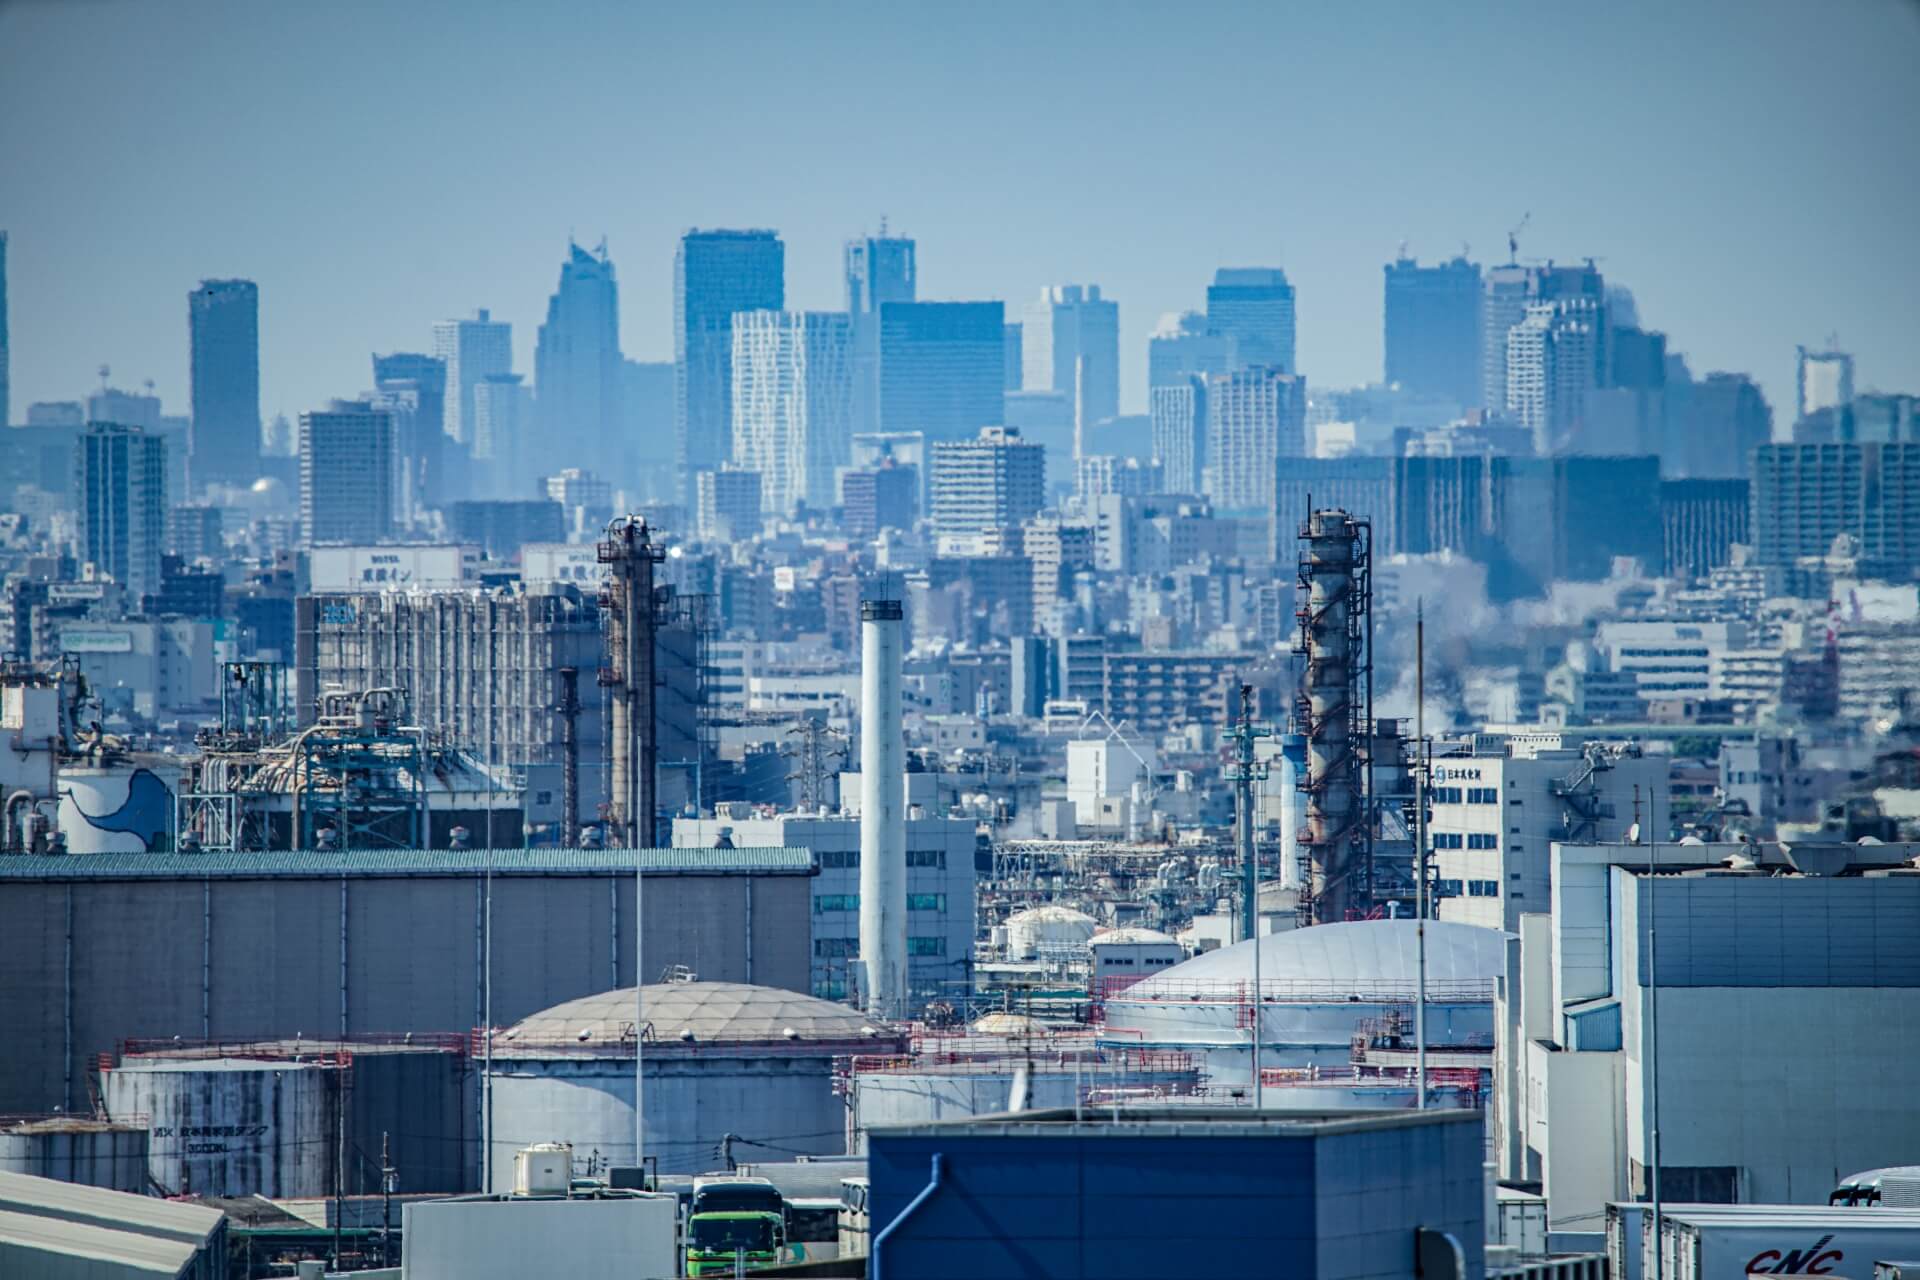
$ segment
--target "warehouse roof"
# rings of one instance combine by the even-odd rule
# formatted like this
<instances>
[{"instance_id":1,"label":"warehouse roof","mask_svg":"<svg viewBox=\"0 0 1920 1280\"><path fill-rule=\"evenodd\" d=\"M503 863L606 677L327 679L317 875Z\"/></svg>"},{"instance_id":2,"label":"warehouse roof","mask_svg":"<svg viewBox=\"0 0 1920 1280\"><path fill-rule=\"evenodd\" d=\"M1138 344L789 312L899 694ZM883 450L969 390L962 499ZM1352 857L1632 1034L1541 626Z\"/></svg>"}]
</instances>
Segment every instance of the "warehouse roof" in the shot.
<instances>
[{"instance_id":1,"label":"warehouse roof","mask_svg":"<svg viewBox=\"0 0 1920 1280\"><path fill-rule=\"evenodd\" d=\"M118 1232L127 1232L197 1245L209 1239L224 1217L215 1209L18 1173L0 1172L0 1211L70 1224L88 1224Z\"/></svg>"},{"instance_id":2,"label":"warehouse roof","mask_svg":"<svg viewBox=\"0 0 1920 1280\"><path fill-rule=\"evenodd\" d=\"M641 994L641 1012L650 1031L649 1044L690 1045L846 1042L871 1042L884 1046L898 1040L898 1033L849 1007L788 990L733 982L684 981L645 986ZM496 1055L534 1048L567 1047L590 1053L632 1045L636 1008L634 988L620 988L572 1000L526 1017L495 1040Z\"/></svg>"},{"instance_id":3,"label":"warehouse roof","mask_svg":"<svg viewBox=\"0 0 1920 1280\"><path fill-rule=\"evenodd\" d=\"M0 856L0 881L15 880L254 878L318 878L439 875L469 877L485 874L490 864L494 875L586 875L635 872L669 875L740 874L810 875L814 871L812 854L804 849L752 848L579 849L515 848L490 850L397 850L117 853Z\"/></svg>"},{"instance_id":4,"label":"warehouse roof","mask_svg":"<svg viewBox=\"0 0 1920 1280\"><path fill-rule=\"evenodd\" d=\"M198 1244L29 1214L0 1210L0 1252L31 1256L40 1255L47 1260L32 1265L20 1274L56 1273L51 1257L64 1257L111 1265L119 1270L114 1274L144 1274L171 1279L182 1275L199 1251Z\"/></svg>"}]
</instances>

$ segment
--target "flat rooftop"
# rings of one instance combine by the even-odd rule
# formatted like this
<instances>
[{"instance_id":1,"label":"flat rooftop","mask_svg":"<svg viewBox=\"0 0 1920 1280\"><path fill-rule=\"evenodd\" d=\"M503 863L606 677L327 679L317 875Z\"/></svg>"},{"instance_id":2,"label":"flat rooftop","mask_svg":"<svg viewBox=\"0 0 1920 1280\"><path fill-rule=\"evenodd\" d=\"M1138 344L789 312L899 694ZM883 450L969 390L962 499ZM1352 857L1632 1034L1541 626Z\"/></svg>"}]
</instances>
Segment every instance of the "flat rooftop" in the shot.
<instances>
[{"instance_id":1,"label":"flat rooftop","mask_svg":"<svg viewBox=\"0 0 1920 1280\"><path fill-rule=\"evenodd\" d=\"M1073 1138L1128 1137L1300 1137L1466 1123L1482 1124L1480 1111L1459 1109L1395 1110L1341 1109L1257 1112L1247 1108L1119 1108L1088 1106L1076 1114L1073 1108L1027 1111L917 1125L873 1127L870 1134L886 1137L1068 1137Z\"/></svg>"},{"instance_id":2,"label":"flat rooftop","mask_svg":"<svg viewBox=\"0 0 1920 1280\"><path fill-rule=\"evenodd\" d=\"M806 849L764 848L563 849L559 848L513 848L490 850L416 850L149 852L0 856L0 881L142 880L219 878L224 879L421 877L425 876L474 877L490 873L499 876L549 876L634 874L680 876L711 875L813 875L813 855Z\"/></svg>"}]
</instances>

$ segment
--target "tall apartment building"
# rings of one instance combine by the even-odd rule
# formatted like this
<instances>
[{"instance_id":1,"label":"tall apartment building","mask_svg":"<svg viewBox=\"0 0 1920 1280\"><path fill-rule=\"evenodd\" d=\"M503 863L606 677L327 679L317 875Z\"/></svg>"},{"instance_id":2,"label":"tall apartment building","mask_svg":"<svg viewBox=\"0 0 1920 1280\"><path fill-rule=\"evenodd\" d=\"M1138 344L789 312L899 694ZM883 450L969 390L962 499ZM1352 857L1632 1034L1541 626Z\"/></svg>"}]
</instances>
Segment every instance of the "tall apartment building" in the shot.
<instances>
[{"instance_id":1,"label":"tall apartment building","mask_svg":"<svg viewBox=\"0 0 1920 1280\"><path fill-rule=\"evenodd\" d=\"M1489 267L1484 271L1481 313L1482 335L1482 407L1493 413L1508 411L1509 345L1511 332L1526 319L1529 306L1573 299L1587 299L1604 312L1606 295L1604 280L1593 266L1522 265L1511 263ZM1603 342L1594 348L1597 370L1606 369L1607 352ZM1606 327L1603 314L1601 328L1603 335Z\"/></svg>"},{"instance_id":2,"label":"tall apartment building","mask_svg":"<svg viewBox=\"0 0 1920 1280\"><path fill-rule=\"evenodd\" d=\"M1863 572L1906 578L1920 561L1920 443L1834 443L1830 444L1767 444L1755 450L1751 492L1753 538L1757 563L1790 568L1799 557L1825 557L1842 534L1855 541Z\"/></svg>"},{"instance_id":3,"label":"tall apartment building","mask_svg":"<svg viewBox=\"0 0 1920 1280\"><path fill-rule=\"evenodd\" d=\"M626 431L622 402L624 371L619 338L618 290L614 266L603 243L591 253L571 243L555 292L550 296L545 322L539 327L535 356L535 404L547 465L599 466L624 477L635 444Z\"/></svg>"},{"instance_id":4,"label":"tall apartment building","mask_svg":"<svg viewBox=\"0 0 1920 1280\"><path fill-rule=\"evenodd\" d=\"M1005 327L1004 304L997 302L921 302L889 301L879 304L877 331L877 413L880 432L892 433L919 432L927 442L968 439L985 426L1002 424L1005 414L1004 361Z\"/></svg>"},{"instance_id":5,"label":"tall apartment building","mask_svg":"<svg viewBox=\"0 0 1920 1280\"><path fill-rule=\"evenodd\" d=\"M1155 457L1162 466L1164 484L1169 493L1198 494L1207 463L1207 379L1203 376L1188 376L1179 382L1152 386L1150 407Z\"/></svg>"},{"instance_id":6,"label":"tall apartment building","mask_svg":"<svg viewBox=\"0 0 1920 1280\"><path fill-rule=\"evenodd\" d=\"M322 544L370 544L390 540L395 532L396 457L391 416L367 402L335 400L327 410L303 413L299 420L300 511L304 542L310 546Z\"/></svg>"},{"instance_id":7,"label":"tall apartment building","mask_svg":"<svg viewBox=\"0 0 1920 1280\"><path fill-rule=\"evenodd\" d=\"M676 397L675 428L676 462L684 495L695 495L697 473L718 469L732 452L732 317L737 311L785 310L784 243L770 230L692 230L682 237L677 247L674 266L674 317Z\"/></svg>"},{"instance_id":8,"label":"tall apartment building","mask_svg":"<svg viewBox=\"0 0 1920 1280\"><path fill-rule=\"evenodd\" d=\"M931 445L931 519L934 534L944 537L985 533L1017 526L1038 513L1045 504L1045 451L1042 445L1025 442L1016 428L984 427L975 439L937 442Z\"/></svg>"},{"instance_id":9,"label":"tall apartment building","mask_svg":"<svg viewBox=\"0 0 1920 1280\"><path fill-rule=\"evenodd\" d=\"M472 319L441 321L434 325L435 356L445 365L445 401L444 428L447 435L461 444L473 445L475 432L474 388L488 377L510 373L512 364L511 324L492 321L489 310L479 309Z\"/></svg>"},{"instance_id":10,"label":"tall apartment building","mask_svg":"<svg viewBox=\"0 0 1920 1280\"><path fill-rule=\"evenodd\" d=\"M1271 366L1290 374L1298 372L1295 360L1296 317L1294 289L1280 268L1257 267L1253 268L1220 268L1207 291L1207 322L1211 331L1233 340L1235 368Z\"/></svg>"},{"instance_id":11,"label":"tall apartment building","mask_svg":"<svg viewBox=\"0 0 1920 1280\"><path fill-rule=\"evenodd\" d=\"M1071 592L1074 573L1095 567L1095 526L1088 521L1047 517L1036 517L1025 522L1021 530L1021 547L1032 568L1032 616L1044 630L1054 606Z\"/></svg>"},{"instance_id":12,"label":"tall apartment building","mask_svg":"<svg viewBox=\"0 0 1920 1280\"><path fill-rule=\"evenodd\" d=\"M1461 257L1428 268L1402 256L1384 268L1384 382L1413 392L1446 396L1464 410L1479 404L1482 367L1481 303L1483 290L1480 266Z\"/></svg>"},{"instance_id":13,"label":"tall apartment building","mask_svg":"<svg viewBox=\"0 0 1920 1280\"><path fill-rule=\"evenodd\" d=\"M916 242L908 238L888 237L883 223L881 236L850 239L843 248L846 312L850 320L852 386L851 409L854 432L878 431L879 309L883 303L910 303L917 300Z\"/></svg>"},{"instance_id":14,"label":"tall apartment building","mask_svg":"<svg viewBox=\"0 0 1920 1280\"><path fill-rule=\"evenodd\" d=\"M1237 344L1232 336L1213 331L1204 312L1190 312L1166 314L1149 340L1149 390L1186 384L1189 378L1229 373L1236 365Z\"/></svg>"},{"instance_id":15,"label":"tall apartment building","mask_svg":"<svg viewBox=\"0 0 1920 1280\"><path fill-rule=\"evenodd\" d=\"M131 612L146 595L160 592L161 560L167 521L165 441L137 426L95 422L79 436L75 457L79 556L122 585Z\"/></svg>"},{"instance_id":16,"label":"tall apartment building","mask_svg":"<svg viewBox=\"0 0 1920 1280\"><path fill-rule=\"evenodd\" d=\"M1305 420L1306 387L1303 378L1270 366L1257 366L1207 380L1206 458L1203 473L1203 491L1220 511L1269 513L1273 508L1279 459L1301 457L1306 453Z\"/></svg>"},{"instance_id":17,"label":"tall apartment building","mask_svg":"<svg viewBox=\"0 0 1920 1280\"><path fill-rule=\"evenodd\" d=\"M1507 333L1507 371L1506 410L1522 426L1533 432L1536 452L1543 455L1571 450L1587 419L1589 394L1597 387L1598 352L1604 342L1604 310L1589 298L1569 298L1530 304L1521 322Z\"/></svg>"},{"instance_id":18,"label":"tall apartment building","mask_svg":"<svg viewBox=\"0 0 1920 1280\"><path fill-rule=\"evenodd\" d=\"M732 462L737 470L760 473L762 484L761 511L779 517L791 517L801 505L822 511L834 505L836 470L849 465L853 382L852 322L847 314L828 312L746 311L733 316L731 371Z\"/></svg>"},{"instance_id":19,"label":"tall apartment building","mask_svg":"<svg viewBox=\"0 0 1920 1280\"><path fill-rule=\"evenodd\" d=\"M1546 912L1551 905L1550 846L1557 841L1597 844L1622 840L1637 819L1644 830L1658 830L1663 815L1654 813L1656 798L1665 805L1670 757L1620 753L1601 747L1551 741L1538 744L1484 738L1450 747L1436 745L1428 794L1432 815L1428 830L1440 919L1517 932L1520 915Z\"/></svg>"},{"instance_id":20,"label":"tall apartment building","mask_svg":"<svg viewBox=\"0 0 1920 1280\"><path fill-rule=\"evenodd\" d=\"M204 280L189 295L191 409L190 413L188 475L195 490L211 484L248 485L260 475L261 437L259 365L258 288L247 280Z\"/></svg>"},{"instance_id":21,"label":"tall apartment building","mask_svg":"<svg viewBox=\"0 0 1920 1280\"><path fill-rule=\"evenodd\" d=\"M1050 390L1074 397L1077 420L1088 427L1119 414L1118 304L1102 296L1098 285L1062 285L1043 288L1038 299L1027 304L1023 321L1023 383L1026 390Z\"/></svg>"}]
</instances>

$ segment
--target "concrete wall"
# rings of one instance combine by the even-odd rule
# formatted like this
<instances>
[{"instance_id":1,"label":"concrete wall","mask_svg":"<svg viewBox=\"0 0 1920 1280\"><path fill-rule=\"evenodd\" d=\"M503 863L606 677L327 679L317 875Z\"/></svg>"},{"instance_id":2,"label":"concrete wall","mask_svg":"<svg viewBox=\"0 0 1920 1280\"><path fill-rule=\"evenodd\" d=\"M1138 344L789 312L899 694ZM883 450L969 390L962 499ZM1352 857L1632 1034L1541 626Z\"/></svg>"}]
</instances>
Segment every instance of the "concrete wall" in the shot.
<instances>
[{"instance_id":1,"label":"concrete wall","mask_svg":"<svg viewBox=\"0 0 1920 1280\"><path fill-rule=\"evenodd\" d=\"M84 1105L89 1062L129 1037L246 1040L294 1035L320 1038L364 1033L471 1030L483 1019L483 879L464 872L302 878L294 876L114 879L96 875L33 879L3 874L0 870L0 1022L10 1048L0 1056L0 1113L41 1112ZM497 873L493 878L493 1022L500 1027L568 999L634 983L632 873ZM810 876L742 873L647 876L644 974L649 982L674 963L689 965L703 978L809 990Z\"/></svg>"}]
</instances>

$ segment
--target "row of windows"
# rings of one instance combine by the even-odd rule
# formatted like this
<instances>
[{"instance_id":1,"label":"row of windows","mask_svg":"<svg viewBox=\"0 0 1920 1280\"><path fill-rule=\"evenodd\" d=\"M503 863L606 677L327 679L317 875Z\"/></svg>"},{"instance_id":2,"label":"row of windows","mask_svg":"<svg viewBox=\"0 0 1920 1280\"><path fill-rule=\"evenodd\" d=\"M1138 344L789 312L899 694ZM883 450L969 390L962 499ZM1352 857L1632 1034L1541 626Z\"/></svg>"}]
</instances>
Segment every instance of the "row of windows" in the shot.
<instances>
[{"instance_id":1,"label":"row of windows","mask_svg":"<svg viewBox=\"0 0 1920 1280\"><path fill-rule=\"evenodd\" d=\"M946 855L944 850L907 850L906 865L910 867L935 868L942 869L946 868ZM828 850L819 854L822 868L854 868L860 865L859 850Z\"/></svg>"},{"instance_id":2,"label":"row of windows","mask_svg":"<svg viewBox=\"0 0 1920 1280\"><path fill-rule=\"evenodd\" d=\"M1132 957L1108 957L1100 958L1101 968L1116 967L1132 967L1136 965L1136 959ZM1139 967L1169 966L1178 961L1172 957L1149 957L1138 958Z\"/></svg>"},{"instance_id":3,"label":"row of windows","mask_svg":"<svg viewBox=\"0 0 1920 1280\"><path fill-rule=\"evenodd\" d=\"M815 914L837 911L859 911L860 899L859 894L821 894L812 899ZM925 911L944 912L946 908L946 895L942 893L907 894L907 907L909 911Z\"/></svg>"},{"instance_id":4,"label":"row of windows","mask_svg":"<svg viewBox=\"0 0 1920 1280\"><path fill-rule=\"evenodd\" d=\"M857 938L821 938L814 941L814 956L822 958L852 958L858 955ZM923 956L942 957L946 955L946 939L942 937L909 936L908 941L908 956Z\"/></svg>"},{"instance_id":5,"label":"row of windows","mask_svg":"<svg viewBox=\"0 0 1920 1280\"><path fill-rule=\"evenodd\" d=\"M1499 882L1495 880L1477 880L1439 879L1434 882L1436 897L1458 897L1463 895L1479 897L1498 897Z\"/></svg>"},{"instance_id":6,"label":"row of windows","mask_svg":"<svg viewBox=\"0 0 1920 1280\"><path fill-rule=\"evenodd\" d=\"M1467 788L1453 787L1437 787L1431 790L1432 802L1438 804L1497 804L1499 800L1498 788L1482 787Z\"/></svg>"},{"instance_id":7,"label":"row of windows","mask_svg":"<svg viewBox=\"0 0 1920 1280\"><path fill-rule=\"evenodd\" d=\"M1488 833L1432 832L1432 848L1436 850L1458 850L1463 848L1477 850L1492 850L1498 848L1498 835Z\"/></svg>"}]
</instances>

